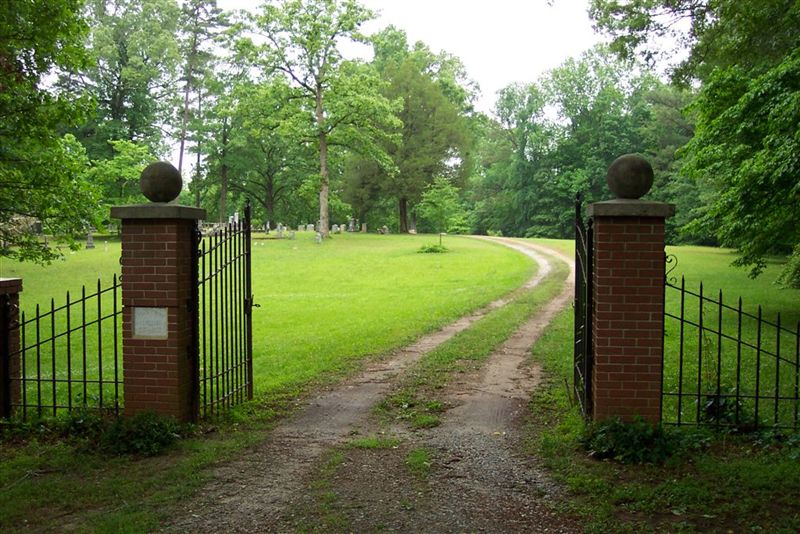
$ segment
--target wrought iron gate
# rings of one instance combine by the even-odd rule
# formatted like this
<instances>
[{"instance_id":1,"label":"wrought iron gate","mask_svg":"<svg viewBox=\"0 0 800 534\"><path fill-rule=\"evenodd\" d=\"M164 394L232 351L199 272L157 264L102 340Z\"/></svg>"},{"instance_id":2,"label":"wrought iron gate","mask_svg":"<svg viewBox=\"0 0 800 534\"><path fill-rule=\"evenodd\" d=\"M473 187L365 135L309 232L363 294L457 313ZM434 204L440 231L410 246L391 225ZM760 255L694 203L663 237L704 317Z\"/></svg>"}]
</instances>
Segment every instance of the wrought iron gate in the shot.
<instances>
[{"instance_id":1,"label":"wrought iron gate","mask_svg":"<svg viewBox=\"0 0 800 534\"><path fill-rule=\"evenodd\" d=\"M580 193L576 195L575 208L575 285L574 308L574 377L573 382L574 394L585 417L590 417L592 413L591 396L591 377L593 360L592 345L592 255L593 239L592 222L590 218L585 224L582 212L582 197Z\"/></svg>"},{"instance_id":2,"label":"wrought iron gate","mask_svg":"<svg viewBox=\"0 0 800 534\"><path fill-rule=\"evenodd\" d=\"M723 291L708 292L701 281L697 291L687 289L687 282L683 276L679 284L667 274L666 286L662 421L667 424L682 425L701 425L740 430L756 430L760 428L800 430L800 322L786 324L778 312L774 321L768 320L760 305L745 311L742 298L723 300ZM675 266L677 259L671 255L666 261Z\"/></svg>"},{"instance_id":3,"label":"wrought iron gate","mask_svg":"<svg viewBox=\"0 0 800 534\"><path fill-rule=\"evenodd\" d=\"M192 397L198 399L200 416L206 416L253 398L252 339L252 314L253 302L251 278L251 209L248 201L242 219L208 228L205 234L197 227L193 249L197 256L195 278L197 282L193 296L195 307L194 361L198 362L197 379L193 382L198 389Z\"/></svg>"}]
</instances>

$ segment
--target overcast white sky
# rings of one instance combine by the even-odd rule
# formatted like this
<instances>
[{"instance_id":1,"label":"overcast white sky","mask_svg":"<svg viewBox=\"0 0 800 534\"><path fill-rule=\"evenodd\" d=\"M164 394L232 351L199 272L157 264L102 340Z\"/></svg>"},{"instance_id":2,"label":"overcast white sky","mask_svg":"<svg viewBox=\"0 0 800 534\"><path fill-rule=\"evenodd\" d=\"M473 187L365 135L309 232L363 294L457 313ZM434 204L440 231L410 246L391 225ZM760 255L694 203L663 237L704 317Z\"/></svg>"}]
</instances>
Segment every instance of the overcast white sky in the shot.
<instances>
[{"instance_id":1,"label":"overcast white sky","mask_svg":"<svg viewBox=\"0 0 800 534\"><path fill-rule=\"evenodd\" d=\"M459 57L465 65L469 76L480 84L482 95L477 106L480 111L491 112L497 91L513 82L532 82L545 72L557 66L569 57L576 56L600 40L593 32L586 10L588 0L555 0L550 7L545 0L361 0L362 5L380 13L379 18L363 28L368 33L373 33L391 24L406 31L410 42L421 40L436 52L443 50ZM262 0L219 0L219 6L224 9L245 9L256 12Z\"/></svg>"}]
</instances>

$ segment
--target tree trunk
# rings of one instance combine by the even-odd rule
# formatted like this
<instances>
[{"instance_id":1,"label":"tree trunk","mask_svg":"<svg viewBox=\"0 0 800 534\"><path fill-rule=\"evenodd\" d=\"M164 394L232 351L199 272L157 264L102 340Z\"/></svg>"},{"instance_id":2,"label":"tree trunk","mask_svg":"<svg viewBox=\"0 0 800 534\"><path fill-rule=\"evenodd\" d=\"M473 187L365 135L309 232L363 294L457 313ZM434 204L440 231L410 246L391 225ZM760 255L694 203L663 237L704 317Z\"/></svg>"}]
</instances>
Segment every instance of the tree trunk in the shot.
<instances>
[{"instance_id":1,"label":"tree trunk","mask_svg":"<svg viewBox=\"0 0 800 534\"><path fill-rule=\"evenodd\" d=\"M267 221L271 222L274 226L279 222L274 219L274 214L276 201L275 184L274 176L270 176L267 180L265 187L265 196L263 205L266 212Z\"/></svg>"},{"instance_id":2,"label":"tree trunk","mask_svg":"<svg viewBox=\"0 0 800 534\"><path fill-rule=\"evenodd\" d=\"M408 233L408 203L406 198L399 198L399 233Z\"/></svg>"},{"instance_id":3,"label":"tree trunk","mask_svg":"<svg viewBox=\"0 0 800 534\"><path fill-rule=\"evenodd\" d=\"M223 121L221 158L222 162L220 170L220 212L219 216L222 223L227 222L227 206L228 184L228 167L225 162L227 150L228 134L229 134L228 129L227 117L223 117Z\"/></svg>"},{"instance_id":4,"label":"tree trunk","mask_svg":"<svg viewBox=\"0 0 800 534\"><path fill-rule=\"evenodd\" d=\"M189 104L190 84L188 80L187 81L184 93L184 105L182 115L182 121L180 139L178 167L179 174L182 170L185 147L186 136L189 112Z\"/></svg>"},{"instance_id":5,"label":"tree trunk","mask_svg":"<svg viewBox=\"0 0 800 534\"><path fill-rule=\"evenodd\" d=\"M201 197L200 174L201 152L201 146L198 137L198 141L196 147L196 156L195 179L197 182L195 188L195 207L201 207ZM202 91L198 91L198 116L202 111Z\"/></svg>"},{"instance_id":6,"label":"tree trunk","mask_svg":"<svg viewBox=\"0 0 800 534\"><path fill-rule=\"evenodd\" d=\"M319 193L320 205L320 226L319 230L323 237L329 237L329 176L327 148L327 135L323 128L324 118L322 99L322 88L318 85L316 89L316 120L318 129L319 143L320 173L320 189Z\"/></svg>"},{"instance_id":7,"label":"tree trunk","mask_svg":"<svg viewBox=\"0 0 800 534\"><path fill-rule=\"evenodd\" d=\"M184 94L184 99L181 124L180 144L178 166L178 172L182 171L186 137L189 115L189 98L192 87L194 68L194 63L197 57L198 49L198 37L197 33L198 19L197 5L192 15L193 28L195 29L192 34L192 43L186 65L186 82Z\"/></svg>"}]
</instances>

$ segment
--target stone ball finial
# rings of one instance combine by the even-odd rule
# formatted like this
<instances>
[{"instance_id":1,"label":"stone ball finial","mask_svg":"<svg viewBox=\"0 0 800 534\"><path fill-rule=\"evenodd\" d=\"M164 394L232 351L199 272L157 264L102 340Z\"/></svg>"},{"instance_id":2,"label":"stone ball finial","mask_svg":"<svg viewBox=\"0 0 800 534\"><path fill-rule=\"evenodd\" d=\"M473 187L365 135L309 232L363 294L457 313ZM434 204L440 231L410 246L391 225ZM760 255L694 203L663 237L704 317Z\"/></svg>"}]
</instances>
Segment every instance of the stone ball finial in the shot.
<instances>
[{"instance_id":1,"label":"stone ball finial","mask_svg":"<svg viewBox=\"0 0 800 534\"><path fill-rule=\"evenodd\" d=\"M609 188L619 199L639 199L651 189L654 178L653 168L647 160L638 154L627 154L619 157L609 166L607 173L607 183Z\"/></svg>"},{"instance_id":2,"label":"stone ball finial","mask_svg":"<svg viewBox=\"0 0 800 534\"><path fill-rule=\"evenodd\" d=\"M160 202L164 203L169 202L177 198L181 191L182 187L182 180L180 172L171 164L167 162L160 161L149 164L141 173L139 183L141 192L152 202Z\"/></svg>"}]
</instances>

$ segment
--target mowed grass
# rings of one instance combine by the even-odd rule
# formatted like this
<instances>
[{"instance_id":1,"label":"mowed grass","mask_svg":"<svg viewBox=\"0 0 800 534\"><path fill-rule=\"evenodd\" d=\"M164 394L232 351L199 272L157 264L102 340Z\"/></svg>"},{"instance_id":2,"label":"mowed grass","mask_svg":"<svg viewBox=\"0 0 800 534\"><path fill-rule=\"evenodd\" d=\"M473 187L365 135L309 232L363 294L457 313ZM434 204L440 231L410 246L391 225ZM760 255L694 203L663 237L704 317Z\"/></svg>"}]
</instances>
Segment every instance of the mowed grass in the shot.
<instances>
[{"instance_id":1,"label":"mowed grass","mask_svg":"<svg viewBox=\"0 0 800 534\"><path fill-rule=\"evenodd\" d=\"M533 273L534 265L526 257L499 245L462 237L447 237L445 245L451 250L443 254L417 254L420 246L435 239L429 236L335 235L330 242L318 245L303 233L295 240L255 240L253 248L253 291L260 306L253 313L255 386L257 392L286 387L312 378L325 371L345 368L355 360L404 344L453 320L489 302L524 282Z\"/></svg>"},{"instance_id":2,"label":"mowed grass","mask_svg":"<svg viewBox=\"0 0 800 534\"><path fill-rule=\"evenodd\" d=\"M111 382L122 379L121 356L115 364L113 354L121 352L121 337L115 344L114 333L115 325L121 333L121 317L115 322L113 315L114 295L113 286L114 276L120 273L120 242L116 236L98 236L95 240L95 249L64 250L64 260L47 265L15 262L0 258L0 278L23 278L23 288L20 298L22 317L25 321L23 341L25 350L20 358L25 377L29 380L21 398L24 406L17 409L26 416L37 413L44 416L53 415L58 411L53 406L101 405L107 408L114 408L117 396L122 393L120 386ZM122 310L119 291L117 291L117 312ZM69 297L69 330L67 326L67 297ZM98 313L98 289L100 293L100 313ZM102 318L98 332L98 315ZM97 382L101 376L103 380L102 386ZM85 377L89 382L78 383Z\"/></svg>"},{"instance_id":3,"label":"mowed grass","mask_svg":"<svg viewBox=\"0 0 800 534\"><path fill-rule=\"evenodd\" d=\"M76 251L64 250L64 260L58 260L48 265L38 265L30 263L21 263L0 257L0 278L23 278L23 290L20 297L22 309L30 314L34 311L37 304L43 309L50 307L50 298L55 299L56 306L64 303L66 292L70 292L73 299L80 294L82 286L86 286L87 293L96 291L98 277L104 289L111 284L113 275L120 273L120 246L119 237L96 237L94 249L83 249Z\"/></svg>"},{"instance_id":4,"label":"mowed grass","mask_svg":"<svg viewBox=\"0 0 800 534\"><path fill-rule=\"evenodd\" d=\"M681 304L681 292L668 287L666 291L666 309L669 314L680 317L683 305L683 316L691 322L682 324L670 316L665 321L664 391L671 394L664 399L664 422L694 422L711 419L722 424L764 425L794 426L798 416L797 403L793 400L799 383L800 290L783 288L774 283L783 266L778 259L770 259L764 273L756 279L749 278L748 270L730 266L736 256L732 250L701 247L667 247L667 253L677 257L677 266L669 275L674 285L680 286L683 278L686 290L698 294L703 283L702 332L699 328L701 307L699 297L686 293ZM740 298L742 311L750 316L738 314ZM763 323L758 325L759 306ZM776 327L779 315L782 329ZM724 305L735 309L717 305L721 298Z\"/></svg>"},{"instance_id":5,"label":"mowed grass","mask_svg":"<svg viewBox=\"0 0 800 534\"><path fill-rule=\"evenodd\" d=\"M51 440L52 436L30 436L26 442L7 441L0 450L0 531L24 527L40 530L74 529L83 531L138 532L156 529L173 503L187 498L208 477L207 467L234 455L263 438L278 414L285 413L295 404L297 392L325 377L335 378L361 358L395 347L494 299L521 284L536 268L527 257L501 246L465 238L447 238L447 254L416 254L419 246L434 239L423 236L387 236L341 235L321 245L314 244L312 234L299 234L295 241L256 240L253 249L254 294L261 307L254 311L256 386L261 402L250 403L234 411L230 417L199 428L211 434L182 440L168 455L154 458L121 457L112 459L71 441ZM101 241L97 249L69 254L67 260L48 268L2 263L3 275L24 277L23 309L49 302L50 292L62 294L118 271L118 248L105 250Z\"/></svg>"},{"instance_id":6,"label":"mowed grass","mask_svg":"<svg viewBox=\"0 0 800 534\"><path fill-rule=\"evenodd\" d=\"M443 389L454 377L474 371L482 366L496 348L510 337L524 321L535 314L556 296L570 280L565 280L568 270L567 265L555 258L551 259L552 270L536 287L518 292L508 304L485 315L464 331L460 332L425 355L400 381L394 392L376 406L376 412L385 421L405 421L413 428L433 427L439 424L439 415L449 407L440 396Z\"/></svg>"},{"instance_id":7,"label":"mowed grass","mask_svg":"<svg viewBox=\"0 0 800 534\"><path fill-rule=\"evenodd\" d=\"M367 355L378 354L408 342L492 300L521 284L533 271L534 265L524 256L499 245L466 238L447 237L450 252L443 254L419 254L419 247L436 239L429 236L387 236L363 234L339 234L322 244L316 244L312 233L299 232L294 240L266 239L263 234L254 234L252 253L253 291L258 306L253 315L254 378L256 395L296 389L321 375L345 370ZM98 277L103 288L110 286L114 274L119 272L119 240L99 237L94 250L67 251L64 260L45 267L2 260L0 267L2 277L23 277L22 308L30 319L38 304L43 312L49 310L52 298L56 307L62 305L69 290L72 302L81 295L81 285L86 285L87 294L96 291ZM97 376L97 333L88 329L88 365L86 373L91 379ZM73 377L82 376L82 331L73 335ZM56 345L58 379L66 379L64 337ZM51 403L52 386L47 380L38 391L32 384L29 399L40 395ZM104 323L104 354L112 353L111 325ZM51 376L50 345L40 357L46 377ZM39 364L34 353L28 355L28 376ZM112 363L107 355L103 364L105 377L112 376ZM73 306L72 329L77 325L80 309ZM43 321L42 339L49 337L49 320ZM62 312L55 329L60 332L65 328ZM109 312L110 297L104 296L104 315ZM72 401L80 403L82 392L79 387ZM91 388L87 396L96 400L99 392ZM61 383L58 396L66 395L66 387ZM90 320L96 303L89 303Z\"/></svg>"},{"instance_id":8,"label":"mowed grass","mask_svg":"<svg viewBox=\"0 0 800 534\"><path fill-rule=\"evenodd\" d=\"M721 289L726 303L735 306L738 298L742 298L745 311L755 314L760 304L765 319L775 322L778 313L781 313L784 325L795 326L800 319L800 290L783 288L775 283L786 262L780 258L768 258L765 272L755 279L749 278L749 269L730 266L737 257L734 250L721 248L686 246L675 247L669 245L665 251L677 258L677 267L670 273L670 277L676 277L678 286L682 275L686 278L686 288L698 293L700 283L704 283L704 293L716 297Z\"/></svg>"},{"instance_id":9,"label":"mowed grass","mask_svg":"<svg viewBox=\"0 0 800 534\"><path fill-rule=\"evenodd\" d=\"M542 459L554 478L569 490L559 505L561 511L580 518L587 532L794 532L800 529L800 440L797 435L776 439L776 434L768 432L751 436L742 436L685 428L668 427L668 432L684 435L684 442L694 446L663 465L624 465L611 461L594 461L578 443L584 424L566 384L572 384L572 352L573 312L565 309L554 321L533 349L533 358L545 366L547 379L534 394L531 402L530 453ZM693 283L723 289L726 298L743 295L746 304L761 304L772 313L790 317L798 312L800 300L797 290L782 289L772 283L781 266L777 261L771 263L765 275L754 280L749 279L746 272L729 266L734 257L730 251L700 247L668 247L679 259L679 272ZM674 304L668 292L668 306Z\"/></svg>"}]
</instances>

